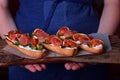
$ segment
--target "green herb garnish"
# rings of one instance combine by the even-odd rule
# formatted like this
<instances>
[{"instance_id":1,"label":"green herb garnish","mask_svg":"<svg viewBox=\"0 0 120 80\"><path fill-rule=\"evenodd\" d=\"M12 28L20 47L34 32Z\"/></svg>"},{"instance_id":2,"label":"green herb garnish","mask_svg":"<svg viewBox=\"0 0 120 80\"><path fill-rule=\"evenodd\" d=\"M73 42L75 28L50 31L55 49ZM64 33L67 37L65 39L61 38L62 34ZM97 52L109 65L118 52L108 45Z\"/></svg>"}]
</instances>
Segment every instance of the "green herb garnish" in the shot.
<instances>
[{"instance_id":1,"label":"green herb garnish","mask_svg":"<svg viewBox=\"0 0 120 80\"><path fill-rule=\"evenodd\" d=\"M36 47L35 46L31 46L32 51L33 50L36 50Z\"/></svg>"},{"instance_id":2,"label":"green herb garnish","mask_svg":"<svg viewBox=\"0 0 120 80\"><path fill-rule=\"evenodd\" d=\"M41 50L43 49L43 45L41 44L40 43L38 49Z\"/></svg>"},{"instance_id":3,"label":"green herb garnish","mask_svg":"<svg viewBox=\"0 0 120 80\"><path fill-rule=\"evenodd\" d=\"M14 44L13 42L14 45L19 46L20 44L17 40Z\"/></svg>"}]
</instances>

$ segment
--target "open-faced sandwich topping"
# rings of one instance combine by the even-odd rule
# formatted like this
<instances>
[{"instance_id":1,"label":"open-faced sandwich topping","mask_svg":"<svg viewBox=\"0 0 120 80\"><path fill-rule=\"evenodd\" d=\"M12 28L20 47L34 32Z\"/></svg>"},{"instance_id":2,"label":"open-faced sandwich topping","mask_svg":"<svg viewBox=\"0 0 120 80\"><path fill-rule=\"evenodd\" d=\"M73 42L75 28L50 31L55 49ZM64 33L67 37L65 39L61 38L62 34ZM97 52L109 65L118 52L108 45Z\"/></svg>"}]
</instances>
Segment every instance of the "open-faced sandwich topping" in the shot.
<instances>
[{"instance_id":1,"label":"open-faced sandwich topping","mask_svg":"<svg viewBox=\"0 0 120 80\"><path fill-rule=\"evenodd\" d=\"M99 49L103 47L104 42L102 40L96 39L92 39L90 42L92 48L97 49Z\"/></svg>"},{"instance_id":2,"label":"open-faced sandwich topping","mask_svg":"<svg viewBox=\"0 0 120 80\"><path fill-rule=\"evenodd\" d=\"M5 35L7 39L8 39L12 42L15 43L17 40L18 35L22 32L19 30L12 30L8 32L9 33Z\"/></svg>"},{"instance_id":3,"label":"open-faced sandwich topping","mask_svg":"<svg viewBox=\"0 0 120 80\"><path fill-rule=\"evenodd\" d=\"M30 41L31 45L33 46L37 46L38 42L38 39L37 39L33 37L32 37Z\"/></svg>"},{"instance_id":4,"label":"open-faced sandwich topping","mask_svg":"<svg viewBox=\"0 0 120 80\"><path fill-rule=\"evenodd\" d=\"M75 40L78 45L80 44L89 42L92 38L89 36L85 34L79 33L77 33L73 35L73 40Z\"/></svg>"},{"instance_id":5,"label":"open-faced sandwich topping","mask_svg":"<svg viewBox=\"0 0 120 80\"><path fill-rule=\"evenodd\" d=\"M40 41L38 39L34 37L30 37L28 33L24 34L23 34L18 30L13 30L9 32L7 36L6 34L6 39L10 41L15 45L21 48L23 48L29 50L43 50L44 52L44 48L42 44L38 42Z\"/></svg>"},{"instance_id":6,"label":"open-faced sandwich topping","mask_svg":"<svg viewBox=\"0 0 120 80\"><path fill-rule=\"evenodd\" d=\"M29 34L19 34L19 36L17 38L20 44L24 46L28 45L30 43L30 39Z\"/></svg>"},{"instance_id":7,"label":"open-faced sandwich topping","mask_svg":"<svg viewBox=\"0 0 120 80\"><path fill-rule=\"evenodd\" d=\"M72 38L73 34L78 33L76 31L72 31L66 26L62 26L64 27L61 27L58 31L56 35L63 39L70 38Z\"/></svg>"},{"instance_id":8,"label":"open-faced sandwich topping","mask_svg":"<svg viewBox=\"0 0 120 80\"><path fill-rule=\"evenodd\" d=\"M69 47L72 48L77 47L77 45L74 41L69 39L65 39L63 42L63 46L65 47Z\"/></svg>"},{"instance_id":9,"label":"open-faced sandwich topping","mask_svg":"<svg viewBox=\"0 0 120 80\"><path fill-rule=\"evenodd\" d=\"M33 33L32 34L33 37L39 40L38 41L39 44L43 42L47 39L48 36L49 38L49 34L45 32L41 29L35 29Z\"/></svg>"},{"instance_id":10,"label":"open-faced sandwich topping","mask_svg":"<svg viewBox=\"0 0 120 80\"><path fill-rule=\"evenodd\" d=\"M62 39L57 36L56 36L52 35L54 36L50 36L46 39L46 43L56 46L61 46L62 44Z\"/></svg>"},{"instance_id":11,"label":"open-faced sandwich topping","mask_svg":"<svg viewBox=\"0 0 120 80\"><path fill-rule=\"evenodd\" d=\"M69 32L69 28L66 26L61 27L59 30L58 30L56 35L58 36L62 36L67 32Z\"/></svg>"}]
</instances>

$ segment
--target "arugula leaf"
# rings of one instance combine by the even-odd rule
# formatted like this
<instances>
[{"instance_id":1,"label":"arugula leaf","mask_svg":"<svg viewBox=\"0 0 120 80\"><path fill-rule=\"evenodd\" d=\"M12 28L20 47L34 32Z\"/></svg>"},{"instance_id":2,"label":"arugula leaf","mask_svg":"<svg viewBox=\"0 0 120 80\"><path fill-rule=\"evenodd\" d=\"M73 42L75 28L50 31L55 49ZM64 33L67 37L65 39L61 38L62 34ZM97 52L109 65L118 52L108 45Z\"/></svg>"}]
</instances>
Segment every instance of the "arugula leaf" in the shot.
<instances>
[{"instance_id":1,"label":"arugula leaf","mask_svg":"<svg viewBox=\"0 0 120 80\"><path fill-rule=\"evenodd\" d=\"M31 46L32 51L33 50L36 50L36 47L35 46Z\"/></svg>"},{"instance_id":2,"label":"arugula leaf","mask_svg":"<svg viewBox=\"0 0 120 80\"><path fill-rule=\"evenodd\" d=\"M41 50L43 49L43 45L41 44L40 43L38 49Z\"/></svg>"},{"instance_id":3,"label":"arugula leaf","mask_svg":"<svg viewBox=\"0 0 120 80\"><path fill-rule=\"evenodd\" d=\"M14 45L19 46L20 44L17 40L14 44L13 42Z\"/></svg>"}]
</instances>

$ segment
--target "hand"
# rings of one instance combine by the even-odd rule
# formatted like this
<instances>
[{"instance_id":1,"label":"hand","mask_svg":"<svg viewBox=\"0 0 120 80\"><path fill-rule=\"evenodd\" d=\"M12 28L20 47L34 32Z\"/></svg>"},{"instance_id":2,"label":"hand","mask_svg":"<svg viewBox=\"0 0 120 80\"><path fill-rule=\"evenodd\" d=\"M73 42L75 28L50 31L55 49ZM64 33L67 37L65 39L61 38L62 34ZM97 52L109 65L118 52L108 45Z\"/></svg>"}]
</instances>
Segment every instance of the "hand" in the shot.
<instances>
[{"instance_id":1,"label":"hand","mask_svg":"<svg viewBox=\"0 0 120 80\"><path fill-rule=\"evenodd\" d=\"M86 65L82 63L67 63L64 65L67 70L77 70L84 67Z\"/></svg>"},{"instance_id":2,"label":"hand","mask_svg":"<svg viewBox=\"0 0 120 80\"><path fill-rule=\"evenodd\" d=\"M26 68L28 70L32 72L41 71L46 69L46 65L44 64L28 64L30 65L25 65L24 68Z\"/></svg>"}]
</instances>

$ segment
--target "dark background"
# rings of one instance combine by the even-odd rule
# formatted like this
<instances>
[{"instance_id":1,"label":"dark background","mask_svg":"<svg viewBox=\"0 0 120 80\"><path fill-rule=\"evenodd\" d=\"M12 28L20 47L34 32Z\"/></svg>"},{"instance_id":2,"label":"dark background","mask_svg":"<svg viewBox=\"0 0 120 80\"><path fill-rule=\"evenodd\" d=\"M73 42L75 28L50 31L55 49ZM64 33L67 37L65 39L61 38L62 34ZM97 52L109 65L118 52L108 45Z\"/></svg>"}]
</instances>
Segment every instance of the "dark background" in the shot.
<instances>
[{"instance_id":1,"label":"dark background","mask_svg":"<svg viewBox=\"0 0 120 80\"><path fill-rule=\"evenodd\" d=\"M120 64L108 64L109 66L109 80L120 80ZM19 5L18 0L9 0L9 7L8 7L10 10L12 16L14 17L17 9L20 7L18 7ZM0 67L0 80L8 80L8 67ZM96 0L96 4L95 2L94 5L100 15L101 15L101 14L103 7L103 1L101 0ZM119 27L116 32L116 35L120 36L120 27Z\"/></svg>"}]
</instances>

